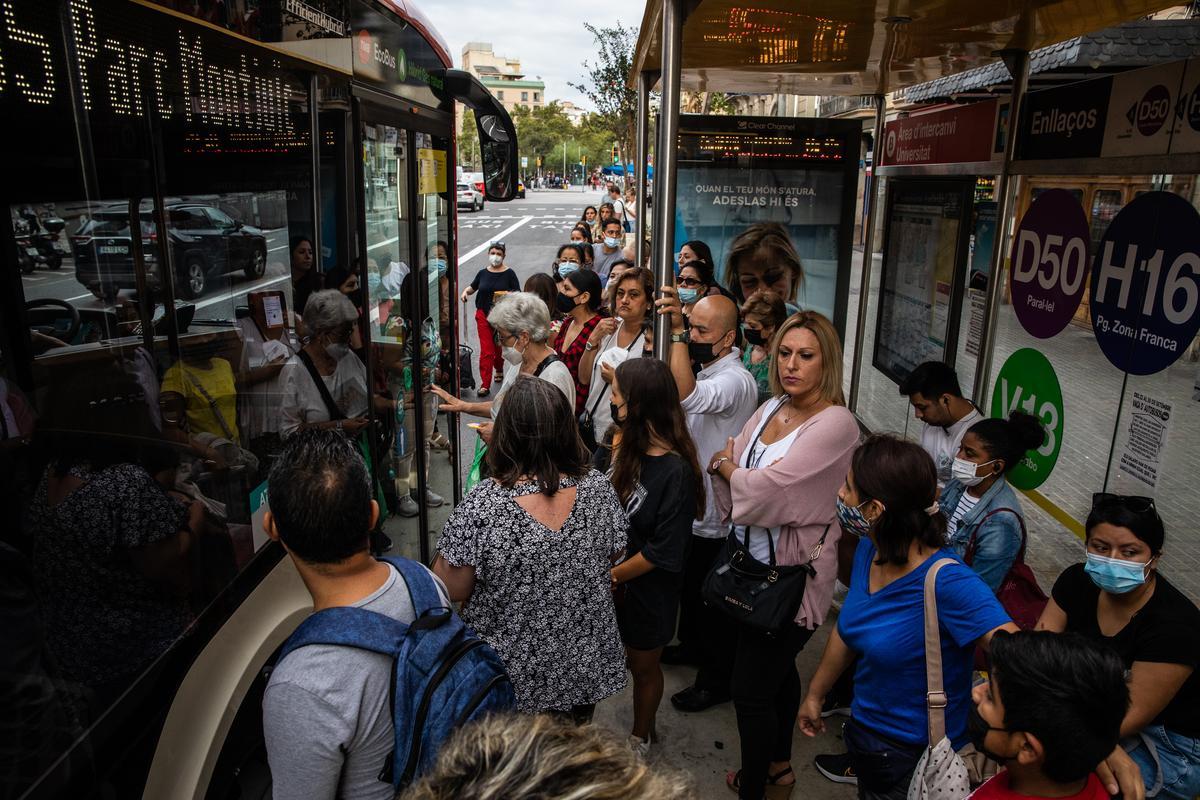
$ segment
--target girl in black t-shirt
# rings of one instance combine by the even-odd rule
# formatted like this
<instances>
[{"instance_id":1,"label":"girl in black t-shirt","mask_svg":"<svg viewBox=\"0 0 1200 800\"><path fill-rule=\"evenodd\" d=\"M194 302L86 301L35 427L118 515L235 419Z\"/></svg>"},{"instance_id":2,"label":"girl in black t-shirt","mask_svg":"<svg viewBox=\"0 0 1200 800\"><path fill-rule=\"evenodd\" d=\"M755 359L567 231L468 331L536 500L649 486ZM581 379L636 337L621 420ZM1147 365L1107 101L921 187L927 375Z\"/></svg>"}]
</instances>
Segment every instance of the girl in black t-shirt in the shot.
<instances>
[{"instance_id":1,"label":"girl in black t-shirt","mask_svg":"<svg viewBox=\"0 0 1200 800\"><path fill-rule=\"evenodd\" d=\"M489 396L494 374L496 381L502 380L502 367L500 353L493 330L486 319L498 295L520 291L520 283L515 272L505 264L506 248L503 242L496 241L491 243L488 253L489 265L477 273L470 286L463 290L460 299L464 304L471 295L477 295L475 317L478 331L480 384L477 397Z\"/></svg>"},{"instance_id":2,"label":"girl in black t-shirt","mask_svg":"<svg viewBox=\"0 0 1200 800\"><path fill-rule=\"evenodd\" d=\"M630 520L626 558L612 570L613 588L618 594L618 621L634 683L634 717L630 746L643 755L648 754L654 731L655 715L663 693L663 677L660 665L661 649L673 639L681 589L682 574L694 520L704 518L705 491L693 441L688 432L674 380L666 364L656 359L633 359L618 366L611 387L611 416L617 426L612 442L610 478ZM599 461L607 460L609 449L598 448Z\"/></svg>"},{"instance_id":3,"label":"girl in black t-shirt","mask_svg":"<svg viewBox=\"0 0 1200 800\"><path fill-rule=\"evenodd\" d=\"M1037 626L1050 631L1075 631L1114 648L1130 671L1131 703L1121 728L1124 748L1140 767L1148 797L1165 796L1188 800L1200 794L1200 614L1200 609L1158 572L1165 534L1163 524L1150 498L1097 494L1086 524L1086 563L1067 568L1055 582L1051 599Z\"/></svg>"}]
</instances>

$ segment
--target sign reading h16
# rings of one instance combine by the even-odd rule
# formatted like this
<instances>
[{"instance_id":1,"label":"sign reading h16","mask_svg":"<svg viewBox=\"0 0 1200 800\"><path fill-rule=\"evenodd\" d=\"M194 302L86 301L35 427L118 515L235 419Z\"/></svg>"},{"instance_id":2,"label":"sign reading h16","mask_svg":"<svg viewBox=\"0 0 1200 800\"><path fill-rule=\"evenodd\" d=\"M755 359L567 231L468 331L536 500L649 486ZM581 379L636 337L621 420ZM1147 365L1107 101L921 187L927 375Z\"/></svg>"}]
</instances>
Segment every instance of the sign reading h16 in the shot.
<instances>
[{"instance_id":1,"label":"sign reading h16","mask_svg":"<svg viewBox=\"0 0 1200 800\"><path fill-rule=\"evenodd\" d=\"M1082 299L1088 268L1089 229L1080 203L1065 189L1051 189L1040 194L1021 220L1013 247L1010 289L1014 311L1023 328L1036 338L1047 339L1060 333L1072 319Z\"/></svg>"},{"instance_id":2,"label":"sign reading h16","mask_svg":"<svg viewBox=\"0 0 1200 800\"><path fill-rule=\"evenodd\" d=\"M1188 201L1168 192L1151 192L1134 199L1111 222L1099 246L1092 272L1090 305L1095 338L1108 359L1117 368L1136 375L1153 374L1169 367L1188 347L1200 327L1200 215Z\"/></svg>"}]
</instances>

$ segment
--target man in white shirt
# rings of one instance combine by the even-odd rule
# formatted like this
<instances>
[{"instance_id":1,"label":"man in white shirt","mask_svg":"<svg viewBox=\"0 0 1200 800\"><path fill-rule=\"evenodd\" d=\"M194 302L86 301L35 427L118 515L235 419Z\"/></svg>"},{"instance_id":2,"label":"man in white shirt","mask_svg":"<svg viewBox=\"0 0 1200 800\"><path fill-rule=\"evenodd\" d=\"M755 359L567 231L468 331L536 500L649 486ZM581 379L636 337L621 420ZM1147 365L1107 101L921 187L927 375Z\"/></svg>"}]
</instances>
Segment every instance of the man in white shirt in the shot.
<instances>
[{"instance_id":1,"label":"man in white shirt","mask_svg":"<svg viewBox=\"0 0 1200 800\"><path fill-rule=\"evenodd\" d=\"M951 469L965 432L983 417L970 401L963 397L956 373L950 366L938 361L929 361L918 366L900 383L899 393L908 397L917 419L927 423L921 437L921 445L933 458L937 471L939 490L952 478Z\"/></svg>"},{"instance_id":2,"label":"man in white shirt","mask_svg":"<svg viewBox=\"0 0 1200 800\"><path fill-rule=\"evenodd\" d=\"M624 205L619 188L613 183L609 183L607 189L609 200L613 207L614 211L614 216L623 223L625 218Z\"/></svg>"},{"instance_id":3,"label":"man in white shirt","mask_svg":"<svg viewBox=\"0 0 1200 800\"><path fill-rule=\"evenodd\" d=\"M740 351L735 347L739 318L737 304L722 295L706 297L696 303L689 318L690 330L686 328L675 288L666 285L662 290L664 296L656 302L659 314L669 319L672 336L669 362L700 462L705 467L712 455L726 448L729 438L737 436L758 407L755 380L742 364ZM679 631L680 645L664 650L665 663L698 663L700 668L696 683L671 697L672 704L684 711L699 711L729 699L729 675L732 665L721 655L733 653L724 633L728 626L720 615L703 605L699 590L714 560L722 552L729 529L719 520L706 470L706 518L694 523L690 553L685 567ZM693 374L693 363L701 369Z\"/></svg>"}]
</instances>

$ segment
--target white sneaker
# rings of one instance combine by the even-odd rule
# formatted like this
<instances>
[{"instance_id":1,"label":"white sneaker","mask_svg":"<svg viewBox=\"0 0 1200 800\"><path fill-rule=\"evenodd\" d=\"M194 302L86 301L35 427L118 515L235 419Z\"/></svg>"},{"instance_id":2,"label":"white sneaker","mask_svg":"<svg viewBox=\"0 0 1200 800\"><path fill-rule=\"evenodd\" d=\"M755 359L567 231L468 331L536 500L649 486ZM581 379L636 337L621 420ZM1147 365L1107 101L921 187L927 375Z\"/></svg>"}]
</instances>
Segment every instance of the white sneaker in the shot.
<instances>
[{"instance_id":1,"label":"white sneaker","mask_svg":"<svg viewBox=\"0 0 1200 800\"><path fill-rule=\"evenodd\" d=\"M643 759L648 759L651 749L651 741L649 738L645 739L632 734L628 737L629 745L634 754Z\"/></svg>"}]
</instances>

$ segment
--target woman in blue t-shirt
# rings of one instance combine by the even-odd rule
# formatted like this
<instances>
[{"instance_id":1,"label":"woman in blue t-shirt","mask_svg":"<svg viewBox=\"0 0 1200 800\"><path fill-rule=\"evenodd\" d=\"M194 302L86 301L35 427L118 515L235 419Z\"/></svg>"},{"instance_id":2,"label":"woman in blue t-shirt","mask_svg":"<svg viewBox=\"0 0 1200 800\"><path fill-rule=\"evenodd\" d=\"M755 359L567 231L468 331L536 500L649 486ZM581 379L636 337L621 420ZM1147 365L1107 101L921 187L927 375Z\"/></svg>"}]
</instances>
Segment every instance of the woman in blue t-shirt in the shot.
<instances>
[{"instance_id":1,"label":"woman in blue t-shirt","mask_svg":"<svg viewBox=\"0 0 1200 800\"><path fill-rule=\"evenodd\" d=\"M905 798L915 766L928 743L923 598L925 574L941 558L955 559L937 574L936 593L943 667L943 688L947 695L946 732L956 750L968 744L967 717L971 706L972 653L977 645L987 646L996 630L1018 631L985 583L943 545L946 524L936 502L936 469L930 457L919 445L890 436L873 436L857 449L837 502L838 517L844 532L861 537L854 560L850 590L797 717L801 730L812 737L825 730L820 711L826 694L843 671L855 660L855 696L844 736L858 780L859 798Z\"/></svg>"}]
</instances>

